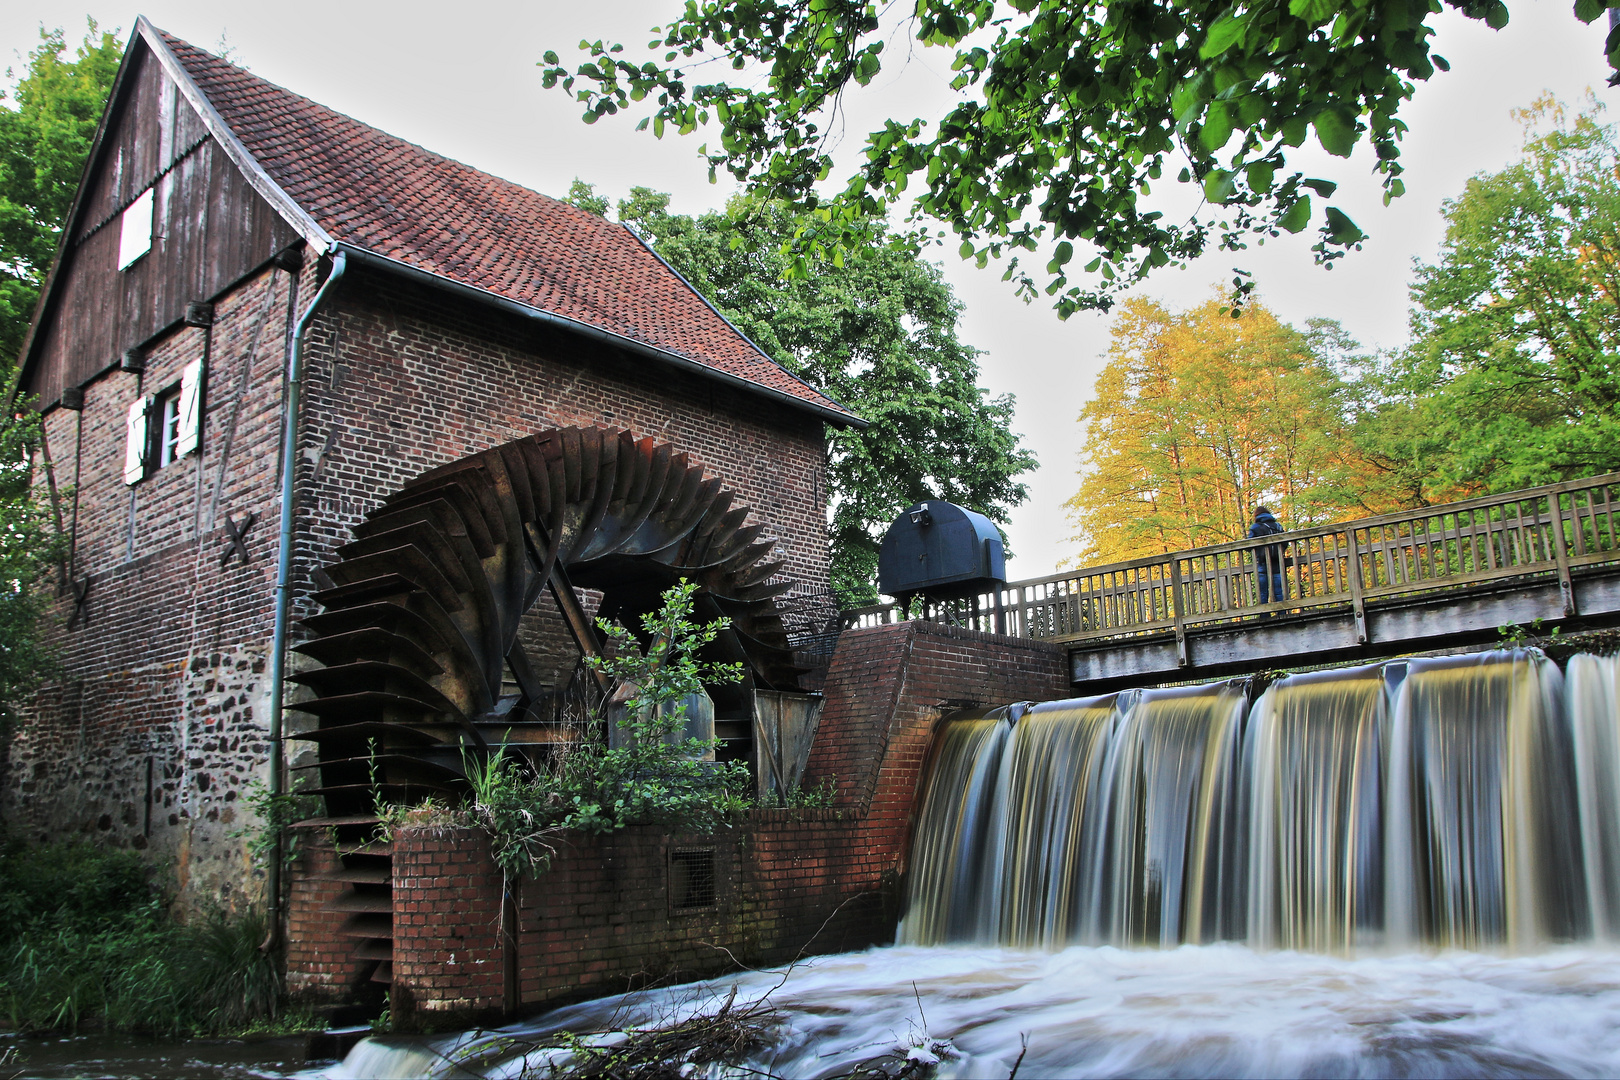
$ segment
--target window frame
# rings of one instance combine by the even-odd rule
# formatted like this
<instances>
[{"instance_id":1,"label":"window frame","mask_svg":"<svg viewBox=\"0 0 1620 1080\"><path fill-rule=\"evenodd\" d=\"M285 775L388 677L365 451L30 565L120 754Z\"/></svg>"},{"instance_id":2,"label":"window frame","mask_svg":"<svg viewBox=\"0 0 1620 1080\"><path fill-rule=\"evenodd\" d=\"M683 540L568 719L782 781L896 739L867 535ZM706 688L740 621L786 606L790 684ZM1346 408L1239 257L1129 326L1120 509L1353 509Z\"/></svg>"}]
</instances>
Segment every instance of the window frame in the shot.
<instances>
[{"instance_id":1,"label":"window frame","mask_svg":"<svg viewBox=\"0 0 1620 1080\"><path fill-rule=\"evenodd\" d=\"M160 470L179 461L185 455L179 454L182 387L178 382L155 394L148 425L150 443L148 448L149 474Z\"/></svg>"}]
</instances>

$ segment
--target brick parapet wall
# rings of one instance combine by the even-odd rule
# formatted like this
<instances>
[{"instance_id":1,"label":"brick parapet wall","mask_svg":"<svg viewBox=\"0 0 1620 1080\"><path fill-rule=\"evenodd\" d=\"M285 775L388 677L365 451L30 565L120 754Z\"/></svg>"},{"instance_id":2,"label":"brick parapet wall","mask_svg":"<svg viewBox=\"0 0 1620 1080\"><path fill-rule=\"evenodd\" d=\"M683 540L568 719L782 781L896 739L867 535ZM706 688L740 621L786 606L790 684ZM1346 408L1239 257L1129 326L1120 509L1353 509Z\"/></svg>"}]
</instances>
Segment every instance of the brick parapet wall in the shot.
<instances>
[{"instance_id":1,"label":"brick parapet wall","mask_svg":"<svg viewBox=\"0 0 1620 1080\"><path fill-rule=\"evenodd\" d=\"M909 622L848 631L841 635L826 676L824 710L802 783L807 788L835 781L839 804L876 809L892 805L896 792L915 788L915 772L922 767L934 720L955 709L992 706L1020 700L1051 700L1069 693L1064 649L1053 644L929 623Z\"/></svg>"},{"instance_id":2,"label":"brick parapet wall","mask_svg":"<svg viewBox=\"0 0 1620 1080\"><path fill-rule=\"evenodd\" d=\"M711 975L736 966L785 963L802 954L839 952L889 942L902 909L905 861L922 773L939 718L953 708L1063 695L1063 650L1018 640L923 625L905 624L846 633L832 663L812 761L826 776L839 769L840 804L829 808L755 810L733 827L705 836L669 836L649 827L632 827L604 837L571 836L559 845L548 871L520 886L516 937L517 999L506 1003L509 1010L528 1010L668 979ZM464 985L407 951L418 947L395 938L395 994L405 991L421 1013L487 1010L488 978ZM499 884L493 881L465 915L466 898L448 896L430 911L412 910L410 916L439 926L438 954L450 924L489 946L499 902ZM707 851L714 873L713 902L683 908L673 854ZM469 864L485 866L484 837L469 833L461 841L477 849Z\"/></svg>"}]
</instances>

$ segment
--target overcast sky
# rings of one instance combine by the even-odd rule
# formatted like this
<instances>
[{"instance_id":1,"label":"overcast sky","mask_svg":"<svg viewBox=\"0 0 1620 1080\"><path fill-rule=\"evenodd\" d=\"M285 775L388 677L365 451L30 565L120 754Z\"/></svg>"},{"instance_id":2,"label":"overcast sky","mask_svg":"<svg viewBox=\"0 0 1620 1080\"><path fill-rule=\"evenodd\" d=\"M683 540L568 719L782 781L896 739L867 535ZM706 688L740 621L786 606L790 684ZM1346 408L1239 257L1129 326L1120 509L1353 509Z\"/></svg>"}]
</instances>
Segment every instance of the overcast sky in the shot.
<instances>
[{"instance_id":1,"label":"overcast sky","mask_svg":"<svg viewBox=\"0 0 1620 1080\"><path fill-rule=\"evenodd\" d=\"M695 149L702 138L653 137L633 131L635 115L609 118L587 128L560 93L542 91L537 61L548 47L569 58L581 37L619 39L634 47L647 41L646 29L681 7L681 0L509 3L487 0L415 5L354 0L285 0L271 5L195 0L151 0L142 11L84 0L5 0L0 5L0 55L15 66L37 42L39 25L64 27L76 43L87 15L126 34L137 13L199 46L230 54L263 77L412 141L546 193L561 196L576 175L614 196L642 184L674 193L673 210L690 213L721 205L732 189L709 185ZM1453 67L1421 86L1404 119L1410 128L1404 146L1407 194L1385 209L1365 151L1352 160L1300 157L1307 172L1342 182L1336 201L1371 238L1330 273L1311 265L1308 234L1242 253L1213 253L1187 269L1158 273L1143 291L1179 308L1201 302L1239 266L1254 272L1263 301L1296 325L1315 315L1337 319L1366 346L1394 349L1405 340L1411 261L1433 259L1443 236L1440 203L1459 194L1467 178L1515 160L1521 133L1508 114L1548 89L1572 104L1590 86L1612 109L1616 93L1605 86L1602 24L1586 28L1572 17L1570 0L1515 0L1510 25L1499 33L1447 11L1434 47ZM966 307L962 337L981 349L985 385L1018 396L1017 429L1041 458L1027 505L1016 512L1008 532L1017 556L1008 570L1014 578L1044 575L1073 550L1060 503L1074 491L1079 409L1089 396L1108 341L1108 316L1082 313L1063 323L1044 305L1018 302L997 271L979 271L942 251L944 271ZM922 49L903 72L886 73L852 106L848 150L881 114L933 116L949 98L945 52Z\"/></svg>"}]
</instances>

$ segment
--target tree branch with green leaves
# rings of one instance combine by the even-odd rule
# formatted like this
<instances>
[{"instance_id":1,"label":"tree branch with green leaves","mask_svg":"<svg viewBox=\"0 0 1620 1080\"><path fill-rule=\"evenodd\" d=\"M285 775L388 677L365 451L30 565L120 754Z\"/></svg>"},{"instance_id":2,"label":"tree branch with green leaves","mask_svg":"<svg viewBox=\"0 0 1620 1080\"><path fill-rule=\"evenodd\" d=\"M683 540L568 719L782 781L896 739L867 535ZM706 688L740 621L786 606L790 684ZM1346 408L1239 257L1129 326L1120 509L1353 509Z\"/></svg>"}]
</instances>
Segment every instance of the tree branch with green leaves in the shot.
<instances>
[{"instance_id":1,"label":"tree branch with green leaves","mask_svg":"<svg viewBox=\"0 0 1620 1080\"><path fill-rule=\"evenodd\" d=\"M613 690L584 737L542 767L530 768L502 747L486 759L467 758L466 771L472 795L467 811L472 821L491 834L493 857L510 879L546 870L558 839L570 830L601 835L631 825L655 825L673 833L709 832L750 805L751 780L746 764L712 761L716 740L686 737L688 701L709 686L741 681L741 664L706 662L701 654L729 624L724 618L701 624L693 621L696 585L684 579L664 592L660 607L642 617L639 635L618 622L597 621L608 642L601 656L586 659L590 668L607 675Z\"/></svg>"},{"instance_id":2,"label":"tree branch with green leaves","mask_svg":"<svg viewBox=\"0 0 1620 1080\"><path fill-rule=\"evenodd\" d=\"M701 148L713 177L725 169L755 197L785 201L809 215L785 247L805 274L806 261L882 241L915 248L950 236L963 257L984 265L995 259L1026 299L1046 292L1061 315L1111 305L1115 296L1156 268L1195 258L1212 245L1237 251L1253 240L1316 228L1315 258L1331 264L1365 237L1332 198L1337 181L1306 175L1290 162L1311 138L1331 155L1347 159L1360 142L1370 143L1387 202L1403 192L1400 113L1419 83L1449 65L1431 51L1434 16L1448 7L1500 29L1509 19L1503 0L1198 0L1170 5L1144 0L1068 3L1057 0L918 0L902 7L855 0L690 0L678 16L656 28L640 61L618 43L581 41L587 59L572 67L548 50L542 63L546 87L559 87L583 106L585 122L634 110L654 135L710 133ZM859 162L835 182L834 135L847 98L906 60L916 47L941 49L949 57L956 102L934 118L891 116L866 136ZM1170 180L1193 188L1203 202L1189 218L1175 221L1149 200L1155 186ZM884 235L875 223L900 204L909 207L911 229ZM1604 0L1579 0L1576 17L1591 23L1606 10ZM1619 31L1605 44L1612 63L1620 59Z\"/></svg>"}]
</instances>

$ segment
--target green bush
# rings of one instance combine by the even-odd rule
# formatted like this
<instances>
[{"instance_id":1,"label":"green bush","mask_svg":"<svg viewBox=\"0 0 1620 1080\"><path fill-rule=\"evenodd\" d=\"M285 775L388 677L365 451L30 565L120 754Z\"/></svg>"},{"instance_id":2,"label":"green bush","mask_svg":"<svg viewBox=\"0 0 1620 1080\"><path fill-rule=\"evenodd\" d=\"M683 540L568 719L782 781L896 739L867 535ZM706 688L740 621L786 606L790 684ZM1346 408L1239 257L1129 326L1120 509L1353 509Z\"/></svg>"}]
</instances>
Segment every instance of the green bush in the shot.
<instances>
[{"instance_id":1,"label":"green bush","mask_svg":"<svg viewBox=\"0 0 1620 1080\"><path fill-rule=\"evenodd\" d=\"M280 1011L281 985L276 960L260 951L267 929L262 914L232 918L221 914L186 925L177 921L136 853L103 849L84 842L29 846L10 841L0 847L0 1018L19 1031L71 1030L94 1021L112 1030L166 1035L226 1033L276 1020Z\"/></svg>"},{"instance_id":2,"label":"green bush","mask_svg":"<svg viewBox=\"0 0 1620 1080\"><path fill-rule=\"evenodd\" d=\"M660 826L671 832L708 832L750 805L751 780L746 765L708 760L718 741L685 738L687 700L708 685L739 682L743 677L740 663L706 663L698 657L730 623L723 618L702 625L692 621L696 586L684 579L664 592L660 609L643 615L641 638L619 623L597 620L609 646L607 657L589 657L586 664L608 677L617 711L605 704L595 715L584 740L540 770L530 770L500 749L483 761L469 757L465 764L473 797L467 815L491 835L494 858L509 878L540 873L548 866L554 839L570 829L601 834L634 824ZM618 745L611 745L605 734L609 723L619 726Z\"/></svg>"}]
</instances>

